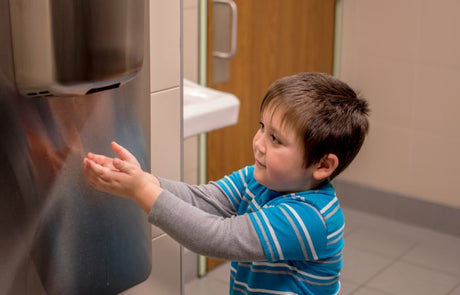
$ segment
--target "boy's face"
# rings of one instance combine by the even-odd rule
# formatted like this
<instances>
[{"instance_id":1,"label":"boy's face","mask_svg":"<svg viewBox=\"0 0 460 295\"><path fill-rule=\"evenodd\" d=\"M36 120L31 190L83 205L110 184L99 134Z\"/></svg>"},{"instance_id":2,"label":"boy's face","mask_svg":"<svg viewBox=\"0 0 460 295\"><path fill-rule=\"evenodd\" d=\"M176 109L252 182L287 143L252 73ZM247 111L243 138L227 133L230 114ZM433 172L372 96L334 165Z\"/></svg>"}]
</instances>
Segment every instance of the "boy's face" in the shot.
<instances>
[{"instance_id":1,"label":"boy's face","mask_svg":"<svg viewBox=\"0 0 460 295\"><path fill-rule=\"evenodd\" d=\"M304 152L301 141L293 128L288 125L282 125L280 112L283 108L277 108L273 114L273 108L267 108L263 113L260 127L253 139L253 148L255 160L254 177L261 184L273 190L281 192L294 192L305 191L311 189L314 183L313 174L313 167L303 168L304 158Z\"/></svg>"}]
</instances>

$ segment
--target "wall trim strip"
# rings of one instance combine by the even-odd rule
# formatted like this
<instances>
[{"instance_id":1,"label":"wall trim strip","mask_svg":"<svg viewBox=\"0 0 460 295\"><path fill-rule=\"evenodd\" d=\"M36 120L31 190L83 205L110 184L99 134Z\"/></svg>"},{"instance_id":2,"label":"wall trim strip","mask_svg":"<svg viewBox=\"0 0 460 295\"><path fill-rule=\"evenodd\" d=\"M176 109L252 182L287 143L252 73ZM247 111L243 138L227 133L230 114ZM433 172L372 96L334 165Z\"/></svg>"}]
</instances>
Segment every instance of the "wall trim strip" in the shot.
<instances>
[{"instance_id":1,"label":"wall trim strip","mask_svg":"<svg viewBox=\"0 0 460 295\"><path fill-rule=\"evenodd\" d=\"M431 202L412 197L372 188L355 183L347 181L336 179L334 183L341 206L355 209L413 225L422 227L457 236L460 236L460 208L451 207L446 205Z\"/></svg>"}]
</instances>

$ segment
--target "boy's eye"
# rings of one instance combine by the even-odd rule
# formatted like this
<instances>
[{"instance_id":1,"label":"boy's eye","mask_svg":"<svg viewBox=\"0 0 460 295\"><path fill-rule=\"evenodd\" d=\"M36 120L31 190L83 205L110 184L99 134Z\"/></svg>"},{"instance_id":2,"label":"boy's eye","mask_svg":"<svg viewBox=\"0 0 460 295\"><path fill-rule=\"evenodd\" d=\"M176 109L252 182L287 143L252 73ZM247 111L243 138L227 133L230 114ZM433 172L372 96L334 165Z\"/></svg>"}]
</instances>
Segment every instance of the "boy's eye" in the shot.
<instances>
[{"instance_id":1,"label":"boy's eye","mask_svg":"<svg viewBox=\"0 0 460 295\"><path fill-rule=\"evenodd\" d=\"M262 131L264 130L264 123L263 122L259 122L261 132Z\"/></svg>"},{"instance_id":2,"label":"boy's eye","mask_svg":"<svg viewBox=\"0 0 460 295\"><path fill-rule=\"evenodd\" d=\"M277 136L271 135L271 139L273 143L278 144L282 143L275 137Z\"/></svg>"}]
</instances>

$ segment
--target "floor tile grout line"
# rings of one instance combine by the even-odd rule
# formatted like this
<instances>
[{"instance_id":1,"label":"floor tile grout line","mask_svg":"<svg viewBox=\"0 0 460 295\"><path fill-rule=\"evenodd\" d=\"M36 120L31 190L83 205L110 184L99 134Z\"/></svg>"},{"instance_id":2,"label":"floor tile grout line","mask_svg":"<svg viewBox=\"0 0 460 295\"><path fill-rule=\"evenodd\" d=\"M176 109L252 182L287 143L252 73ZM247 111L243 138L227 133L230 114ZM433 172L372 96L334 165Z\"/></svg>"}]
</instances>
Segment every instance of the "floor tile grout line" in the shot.
<instances>
[{"instance_id":1,"label":"floor tile grout line","mask_svg":"<svg viewBox=\"0 0 460 295\"><path fill-rule=\"evenodd\" d=\"M456 277L460 274L448 271L444 269L435 268L428 265L424 265L416 262L405 259L406 254L413 250L417 247L423 244L423 242L422 241L418 241L414 246L409 249L398 258L400 262L403 262L409 265L414 266L421 268L423 268L437 273L441 273L447 275L455 277ZM460 283L460 278L459 280L459 285Z\"/></svg>"},{"instance_id":2,"label":"floor tile grout line","mask_svg":"<svg viewBox=\"0 0 460 295\"><path fill-rule=\"evenodd\" d=\"M394 257L394 259L391 259L391 263L390 263L381 269L372 276L358 286L358 288L354 291L356 291L363 287L367 287L370 288L367 284L373 279L398 262L405 255L415 248L420 242L416 243L414 243L414 245L408 249L398 256ZM375 289L377 288L372 288L372 289L387 293L387 290ZM382 256L384 256L380 253L378 253ZM385 256L385 258L390 258L388 257Z\"/></svg>"},{"instance_id":3,"label":"floor tile grout line","mask_svg":"<svg viewBox=\"0 0 460 295\"><path fill-rule=\"evenodd\" d=\"M444 275L446 275L454 277L456 277L460 276L456 273L451 272L441 269L431 267L427 265L425 265L402 258L402 259L398 260L411 266L415 266L416 267L425 269L433 272L440 273ZM460 285L460 280L459 283Z\"/></svg>"},{"instance_id":4,"label":"floor tile grout line","mask_svg":"<svg viewBox=\"0 0 460 295\"><path fill-rule=\"evenodd\" d=\"M420 241L419 241L411 243L411 244L407 249L402 252L402 254L397 255L397 256L389 254L376 251L372 249L367 248L354 245L350 247L352 247L358 250L362 251L385 258L392 260L396 259L400 259L410 251L420 244Z\"/></svg>"},{"instance_id":5,"label":"floor tile grout line","mask_svg":"<svg viewBox=\"0 0 460 295\"><path fill-rule=\"evenodd\" d=\"M381 293L385 295L395 295L395 294L387 292L386 290L383 290L371 287L365 285L363 286L361 288L361 286L351 292L353 293L349 294L352 295L359 291L360 291L360 289L365 287L365 288L375 291L379 293Z\"/></svg>"}]
</instances>

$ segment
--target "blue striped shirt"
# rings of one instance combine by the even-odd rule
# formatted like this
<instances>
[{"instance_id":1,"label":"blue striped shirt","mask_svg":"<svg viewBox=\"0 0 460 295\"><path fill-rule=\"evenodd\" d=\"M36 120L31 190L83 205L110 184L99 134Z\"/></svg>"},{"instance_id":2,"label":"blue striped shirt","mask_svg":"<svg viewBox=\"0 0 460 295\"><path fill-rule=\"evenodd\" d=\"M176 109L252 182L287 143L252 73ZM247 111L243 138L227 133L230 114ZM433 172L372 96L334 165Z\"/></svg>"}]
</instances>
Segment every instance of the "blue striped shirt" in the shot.
<instances>
[{"instance_id":1,"label":"blue striped shirt","mask_svg":"<svg viewBox=\"0 0 460 295\"><path fill-rule=\"evenodd\" d=\"M342 257L344 225L344 217L333 187L328 181L317 189L298 193L284 194L273 191L259 184L253 177L254 166L248 166L225 177L217 182L237 210L238 215L248 214L257 233L266 257L266 261L246 262L232 262L231 269L230 294L337 294L340 288L339 275L343 262Z\"/></svg>"}]
</instances>

